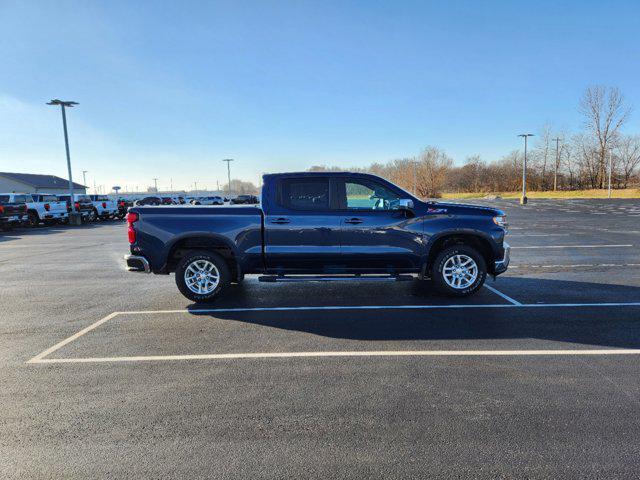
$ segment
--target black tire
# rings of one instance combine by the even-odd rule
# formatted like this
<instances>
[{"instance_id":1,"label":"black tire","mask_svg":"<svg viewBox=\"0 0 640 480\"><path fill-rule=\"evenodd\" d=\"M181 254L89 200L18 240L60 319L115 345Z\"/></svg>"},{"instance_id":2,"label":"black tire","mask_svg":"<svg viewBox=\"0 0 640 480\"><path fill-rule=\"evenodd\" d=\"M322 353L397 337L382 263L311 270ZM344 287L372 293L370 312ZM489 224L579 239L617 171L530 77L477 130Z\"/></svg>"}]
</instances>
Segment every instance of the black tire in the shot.
<instances>
[{"instance_id":1,"label":"black tire","mask_svg":"<svg viewBox=\"0 0 640 480\"><path fill-rule=\"evenodd\" d=\"M38 214L32 211L28 213L28 222L29 226L33 227L37 227L39 224L40 220Z\"/></svg>"},{"instance_id":2,"label":"black tire","mask_svg":"<svg viewBox=\"0 0 640 480\"><path fill-rule=\"evenodd\" d=\"M431 281L434 287L437 291L446 295L458 297L464 297L469 296L477 292L485 282L487 273L486 263L482 255L475 248L465 245L455 245L446 248L439 252L430 268ZM476 264L478 270L476 279L473 283L463 288L455 288L448 284L443 273L445 262L455 255L465 255L471 258Z\"/></svg>"},{"instance_id":3,"label":"black tire","mask_svg":"<svg viewBox=\"0 0 640 480\"><path fill-rule=\"evenodd\" d=\"M176 285L183 296L197 303L202 303L209 302L220 296L224 290L231 282L231 275L227 264L224 258L217 253L204 250L193 250L186 252L176 267L175 276ZM219 279L217 287L211 292L206 294L199 294L191 290L187 285L185 278L185 273L189 265L198 260L204 260L212 263L217 269L219 273Z\"/></svg>"}]
</instances>

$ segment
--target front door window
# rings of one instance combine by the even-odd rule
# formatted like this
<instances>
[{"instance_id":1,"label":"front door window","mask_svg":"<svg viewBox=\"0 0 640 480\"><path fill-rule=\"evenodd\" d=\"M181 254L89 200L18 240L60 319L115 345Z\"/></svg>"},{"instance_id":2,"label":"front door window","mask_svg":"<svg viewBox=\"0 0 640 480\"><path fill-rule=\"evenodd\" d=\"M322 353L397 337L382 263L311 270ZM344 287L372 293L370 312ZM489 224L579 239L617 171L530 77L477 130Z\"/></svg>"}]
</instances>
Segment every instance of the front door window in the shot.
<instances>
[{"instance_id":1,"label":"front door window","mask_svg":"<svg viewBox=\"0 0 640 480\"><path fill-rule=\"evenodd\" d=\"M398 209L400 197L394 192L382 185L374 182L354 181L345 181L346 199L346 207L350 210L363 210L367 211L371 210L382 211L394 210Z\"/></svg>"}]
</instances>

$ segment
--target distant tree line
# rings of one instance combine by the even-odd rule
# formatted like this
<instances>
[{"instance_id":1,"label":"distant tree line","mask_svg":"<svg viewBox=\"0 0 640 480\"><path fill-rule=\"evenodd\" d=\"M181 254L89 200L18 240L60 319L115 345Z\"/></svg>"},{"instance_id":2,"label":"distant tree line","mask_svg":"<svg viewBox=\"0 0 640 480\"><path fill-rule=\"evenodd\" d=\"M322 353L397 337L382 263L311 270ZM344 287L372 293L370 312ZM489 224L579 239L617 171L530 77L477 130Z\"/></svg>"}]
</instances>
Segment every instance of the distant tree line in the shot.
<instances>
[{"instance_id":1,"label":"distant tree line","mask_svg":"<svg viewBox=\"0 0 640 480\"><path fill-rule=\"evenodd\" d=\"M258 188L251 182L241 180L237 179L231 179L231 187L230 191L234 194L239 194L237 195L246 194L255 194L258 192ZM229 192L229 183L222 184L222 192Z\"/></svg>"},{"instance_id":2,"label":"distant tree line","mask_svg":"<svg viewBox=\"0 0 640 480\"><path fill-rule=\"evenodd\" d=\"M621 130L632 112L619 89L594 86L585 91L578 108L583 118L583 129L574 133L556 131L549 125L543 126L532 140L527 155L527 189L540 191L590 189L607 188L610 159L612 168L611 175L613 188L627 188L637 186L640 181L640 136L623 134ZM452 158L436 147L429 146L415 157L396 159L383 163L375 163L365 168L355 168L350 170L370 172L384 177L421 197L438 197L443 192L469 192L482 193L516 191L521 188L524 154L523 150L515 150L500 159L487 161L476 155L469 156L463 165L455 166ZM337 167L313 166L310 171L335 170L345 170Z\"/></svg>"}]
</instances>

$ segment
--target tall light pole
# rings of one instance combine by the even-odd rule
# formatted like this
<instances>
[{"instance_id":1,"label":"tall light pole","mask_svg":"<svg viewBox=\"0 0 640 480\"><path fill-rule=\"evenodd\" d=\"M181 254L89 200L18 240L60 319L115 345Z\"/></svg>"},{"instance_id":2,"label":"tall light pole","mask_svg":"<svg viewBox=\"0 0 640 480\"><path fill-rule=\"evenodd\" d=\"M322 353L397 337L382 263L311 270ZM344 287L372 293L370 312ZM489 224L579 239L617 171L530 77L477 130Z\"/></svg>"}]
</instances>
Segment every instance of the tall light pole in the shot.
<instances>
[{"instance_id":1,"label":"tall light pole","mask_svg":"<svg viewBox=\"0 0 640 480\"><path fill-rule=\"evenodd\" d=\"M527 203L526 190L526 179L527 157L527 143L528 137L535 136L532 134L527 133L517 135L524 138L524 159L523 163L522 184L522 195L520 200L520 204L524 205Z\"/></svg>"},{"instance_id":2,"label":"tall light pole","mask_svg":"<svg viewBox=\"0 0 640 480\"><path fill-rule=\"evenodd\" d=\"M553 139L556 143L556 157L554 171L554 183L553 190L556 191L557 189L557 176L559 165L559 143L561 139L558 137L554 139Z\"/></svg>"},{"instance_id":3,"label":"tall light pole","mask_svg":"<svg viewBox=\"0 0 640 480\"><path fill-rule=\"evenodd\" d=\"M83 177L83 184L86 188L86 173L88 173L88 171L84 170L82 171Z\"/></svg>"},{"instance_id":4,"label":"tall light pole","mask_svg":"<svg viewBox=\"0 0 640 480\"><path fill-rule=\"evenodd\" d=\"M223 162L227 162L228 176L228 193L229 197L231 193L231 185L230 166L230 162L234 161L232 160L234 159L223 159Z\"/></svg>"},{"instance_id":5,"label":"tall light pole","mask_svg":"<svg viewBox=\"0 0 640 480\"><path fill-rule=\"evenodd\" d=\"M66 108L72 108L79 103L72 101L62 101L58 99L54 99L47 103L47 105L59 105L61 109L66 153L68 172L71 214L75 214L75 207L71 166L67 126L66 117ZM73 220L70 215L70 223L77 223L76 214Z\"/></svg>"},{"instance_id":6,"label":"tall light pole","mask_svg":"<svg viewBox=\"0 0 640 480\"><path fill-rule=\"evenodd\" d=\"M158 193L157 182L158 178L153 178L154 183L155 193Z\"/></svg>"}]
</instances>

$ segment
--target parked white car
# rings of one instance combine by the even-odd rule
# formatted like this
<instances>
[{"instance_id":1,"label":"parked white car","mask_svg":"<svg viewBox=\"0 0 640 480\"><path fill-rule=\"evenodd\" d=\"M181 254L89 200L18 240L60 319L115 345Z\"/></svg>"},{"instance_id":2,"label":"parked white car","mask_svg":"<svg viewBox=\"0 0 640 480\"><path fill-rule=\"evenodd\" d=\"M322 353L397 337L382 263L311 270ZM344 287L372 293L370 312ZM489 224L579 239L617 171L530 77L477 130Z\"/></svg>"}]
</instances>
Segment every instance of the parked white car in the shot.
<instances>
[{"instance_id":1,"label":"parked white car","mask_svg":"<svg viewBox=\"0 0 640 480\"><path fill-rule=\"evenodd\" d=\"M32 194L27 196L27 201L28 221L31 226L36 226L41 223L48 225L63 221L68 218L67 203L60 200L56 195L48 194Z\"/></svg>"},{"instance_id":2,"label":"parked white car","mask_svg":"<svg viewBox=\"0 0 640 480\"><path fill-rule=\"evenodd\" d=\"M98 218L103 219L107 219L114 218L118 212L117 202L105 195L97 195L89 195L90 198L94 207L93 217L92 219L94 220Z\"/></svg>"}]
</instances>

